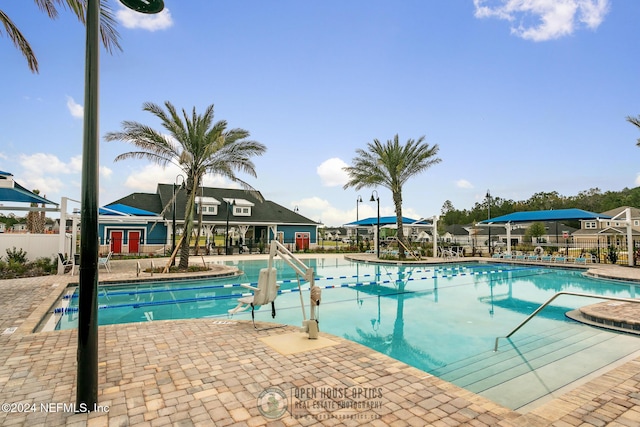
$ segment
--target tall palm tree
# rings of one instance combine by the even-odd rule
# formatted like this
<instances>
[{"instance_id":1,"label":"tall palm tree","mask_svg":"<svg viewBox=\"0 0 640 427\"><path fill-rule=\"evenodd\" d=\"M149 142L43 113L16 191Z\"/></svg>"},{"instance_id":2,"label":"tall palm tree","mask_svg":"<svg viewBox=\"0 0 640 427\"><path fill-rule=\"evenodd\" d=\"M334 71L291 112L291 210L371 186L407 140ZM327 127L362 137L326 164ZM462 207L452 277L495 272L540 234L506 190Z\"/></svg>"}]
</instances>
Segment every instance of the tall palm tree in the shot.
<instances>
[{"instance_id":1,"label":"tall palm tree","mask_svg":"<svg viewBox=\"0 0 640 427\"><path fill-rule=\"evenodd\" d=\"M8 16L0 9L0 23L4 27L4 31L26 59L30 70L35 73L39 72L38 62L34 52L26 38ZM122 50L119 44L119 35L116 29L116 22L107 0L100 0L101 13L100 26L100 31L103 44L110 54L114 49ZM79 21L85 24L85 20L87 0L34 0L39 9L47 14L49 18L54 19L58 18L58 10L56 6L60 6L64 9L68 8L75 14ZM0 35L3 33L0 27Z\"/></svg>"},{"instance_id":2,"label":"tall palm tree","mask_svg":"<svg viewBox=\"0 0 640 427\"><path fill-rule=\"evenodd\" d=\"M442 160L436 157L440 147L436 144L432 146L424 142L426 136L422 136L417 140L410 139L404 145L399 142L397 133L393 140L388 140L384 144L376 139L367 144L367 150L361 149L356 150L357 156L353 160L352 166L344 168L350 179L344 186L344 190L352 186L357 190L367 187L383 186L391 191L396 213L397 237L400 242L407 246L402 225L402 188L408 179L424 171L433 165L438 163ZM405 258L404 250L399 250L399 257Z\"/></svg>"},{"instance_id":3,"label":"tall palm tree","mask_svg":"<svg viewBox=\"0 0 640 427\"><path fill-rule=\"evenodd\" d=\"M640 129L640 116L634 118L634 117L629 116L625 119ZM637 146L639 146L640 148L640 137L637 141Z\"/></svg>"},{"instance_id":4,"label":"tall palm tree","mask_svg":"<svg viewBox=\"0 0 640 427\"><path fill-rule=\"evenodd\" d=\"M263 155L267 148L261 143L247 139L250 135L248 131L239 128L227 130L227 122L223 120L214 123L214 104L207 107L203 115L198 115L194 107L190 116L183 108L181 115L170 102L165 101L166 112L160 105L145 102L143 109L160 119L162 126L169 134L163 134L138 122L126 121L122 123L123 130L119 132L110 132L105 135L105 141L122 141L132 143L139 150L121 154L116 157L115 161L133 158L144 158L162 166L174 164L181 168L186 177L187 201L185 207L185 220L181 245L179 269L187 269L189 261L189 250L193 224L193 215L197 193L205 174L217 174L239 184L245 189L254 190L250 185L236 176L236 170L256 177L255 167L251 157Z\"/></svg>"}]
</instances>

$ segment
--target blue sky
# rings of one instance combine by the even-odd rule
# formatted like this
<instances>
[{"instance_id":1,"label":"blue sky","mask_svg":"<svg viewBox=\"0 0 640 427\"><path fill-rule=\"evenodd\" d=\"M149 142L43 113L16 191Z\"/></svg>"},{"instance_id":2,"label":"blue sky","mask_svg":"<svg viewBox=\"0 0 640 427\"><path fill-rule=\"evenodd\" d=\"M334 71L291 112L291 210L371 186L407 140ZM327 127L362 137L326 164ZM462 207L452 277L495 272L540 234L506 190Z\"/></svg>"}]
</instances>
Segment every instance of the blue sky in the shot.
<instances>
[{"instance_id":1,"label":"blue sky","mask_svg":"<svg viewBox=\"0 0 640 427\"><path fill-rule=\"evenodd\" d=\"M142 103L171 101L176 107L201 111L215 103L216 118L250 131L252 138L268 146L267 154L255 160L258 179L241 175L267 198L332 227L355 220L358 194L365 200L359 206L359 219L375 215L376 204L368 202L373 189L343 190L346 177L341 168L352 163L356 150L374 139L387 140L398 134L401 141L425 135L427 143L439 145L442 162L410 180L403 190L403 215L416 218L437 215L446 199L459 209L470 208L488 192L501 198L523 200L540 191L556 191L567 196L592 188L615 191L640 185L640 149L635 146L640 133L624 117L640 115L640 49L637 23L640 18L640 2L600 0L337 1L250 0L228 1L167 1L161 15L146 16L130 12L114 0L110 3L117 12L123 51L110 55L102 50L100 69L100 134L120 130L121 121L134 120L161 129L153 116L142 111ZM62 196L80 199L84 81L84 28L68 11L52 22L31 1L4 2L1 7L29 39L40 61L40 74L31 74L24 59L5 36L0 39L4 87L0 111L0 170L11 172L19 183L58 202ZM113 161L117 155L134 147L120 142L100 142L100 205L108 204L133 192L155 192L157 182L173 183L179 171L175 168L162 169L143 160ZM394 215L390 191L379 187L381 215ZM213 175L205 181L208 186L231 186Z\"/></svg>"}]
</instances>

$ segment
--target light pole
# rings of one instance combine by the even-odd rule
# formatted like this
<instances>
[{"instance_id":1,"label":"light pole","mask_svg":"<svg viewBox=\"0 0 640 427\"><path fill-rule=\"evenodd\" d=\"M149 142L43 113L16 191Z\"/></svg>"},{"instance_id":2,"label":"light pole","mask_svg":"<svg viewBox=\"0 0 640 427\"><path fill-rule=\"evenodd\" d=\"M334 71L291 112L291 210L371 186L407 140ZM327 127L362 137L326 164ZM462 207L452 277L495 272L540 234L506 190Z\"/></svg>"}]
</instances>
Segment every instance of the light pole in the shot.
<instances>
[{"instance_id":1,"label":"light pole","mask_svg":"<svg viewBox=\"0 0 640 427\"><path fill-rule=\"evenodd\" d=\"M356 201L356 222L360 221L359 220L359 204L363 202L362 198L359 194ZM359 249L359 239L358 224L356 224L356 247L358 251Z\"/></svg>"},{"instance_id":2,"label":"light pole","mask_svg":"<svg viewBox=\"0 0 640 427\"><path fill-rule=\"evenodd\" d=\"M173 184L173 195L172 218L172 254L173 258L172 261L172 265L175 265L175 258L174 254L176 249L176 189L178 178L182 178L182 182L180 185L180 189L184 188L185 184L185 180L183 175L179 174L176 178Z\"/></svg>"},{"instance_id":3,"label":"light pole","mask_svg":"<svg viewBox=\"0 0 640 427\"><path fill-rule=\"evenodd\" d=\"M370 202L377 201L377 218L376 239L376 246L377 258L380 258L380 241L379 237L380 229L380 204L378 192L375 190L373 190L370 200ZM374 196L374 192L375 194L375 199Z\"/></svg>"},{"instance_id":4,"label":"light pole","mask_svg":"<svg viewBox=\"0 0 640 427\"><path fill-rule=\"evenodd\" d=\"M492 219L491 218L490 211L491 201L491 197L490 192L488 189L486 195L487 200L488 214L488 220ZM488 242L489 248L488 252L490 257L492 255L491 236L491 226L489 223L488 230Z\"/></svg>"},{"instance_id":5,"label":"light pole","mask_svg":"<svg viewBox=\"0 0 640 427\"><path fill-rule=\"evenodd\" d=\"M227 204L226 229L225 238L225 255L229 255L229 214L235 203L235 199L231 199L233 200L224 200Z\"/></svg>"},{"instance_id":6,"label":"light pole","mask_svg":"<svg viewBox=\"0 0 640 427\"><path fill-rule=\"evenodd\" d=\"M76 396L76 407L79 412L92 411L97 406L98 383L98 315L97 296L99 239L98 226L99 164L99 143L98 108L100 0L87 0L86 5L85 85L84 106L82 173L81 178L81 234L80 255L81 261L79 277L78 322ZM163 0L121 0L124 6L143 13L159 13L164 7Z\"/></svg>"}]
</instances>

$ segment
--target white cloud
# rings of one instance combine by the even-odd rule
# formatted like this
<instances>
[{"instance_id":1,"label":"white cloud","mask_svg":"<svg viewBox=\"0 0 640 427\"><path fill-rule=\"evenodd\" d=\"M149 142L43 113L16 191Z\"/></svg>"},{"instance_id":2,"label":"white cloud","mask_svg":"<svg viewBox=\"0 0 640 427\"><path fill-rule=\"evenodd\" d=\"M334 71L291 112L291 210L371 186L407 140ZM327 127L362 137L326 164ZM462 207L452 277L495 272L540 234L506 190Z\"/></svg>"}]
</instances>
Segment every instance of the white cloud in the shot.
<instances>
[{"instance_id":1,"label":"white cloud","mask_svg":"<svg viewBox=\"0 0 640 427\"><path fill-rule=\"evenodd\" d=\"M100 176L106 179L110 178L113 172L112 169L109 168L105 166L100 166L99 168L99 172Z\"/></svg>"},{"instance_id":2,"label":"white cloud","mask_svg":"<svg viewBox=\"0 0 640 427\"><path fill-rule=\"evenodd\" d=\"M116 12L116 17L121 24L126 28L133 29L142 29L150 31L164 30L172 26L173 22L170 12L168 8L163 9L163 11L157 14L147 14L139 13L127 8L122 8Z\"/></svg>"},{"instance_id":3,"label":"white cloud","mask_svg":"<svg viewBox=\"0 0 640 427\"><path fill-rule=\"evenodd\" d=\"M456 186L459 188L470 189L474 188L472 184L468 181L464 179L460 179L456 181Z\"/></svg>"},{"instance_id":4,"label":"white cloud","mask_svg":"<svg viewBox=\"0 0 640 427\"><path fill-rule=\"evenodd\" d=\"M67 102L66 104L69 111L74 118L78 118L82 119L84 116L84 109L82 105L77 104L73 98L69 96L67 96Z\"/></svg>"},{"instance_id":5,"label":"white cloud","mask_svg":"<svg viewBox=\"0 0 640 427\"><path fill-rule=\"evenodd\" d=\"M19 156L18 162L24 169L27 174L37 176L41 176L47 173L53 173L57 174L62 173L71 173L76 171L59 159L55 154L35 153L35 154L29 155L23 154Z\"/></svg>"},{"instance_id":6,"label":"white cloud","mask_svg":"<svg viewBox=\"0 0 640 427\"><path fill-rule=\"evenodd\" d=\"M69 167L70 171L77 173L81 173L82 169L82 155L78 155L73 157L72 157L69 163Z\"/></svg>"},{"instance_id":7,"label":"white cloud","mask_svg":"<svg viewBox=\"0 0 640 427\"><path fill-rule=\"evenodd\" d=\"M321 222L325 225L330 227L343 225L355 221L357 217L360 220L377 216L377 204L373 202L369 203L363 196L363 202L359 204L357 212L356 213L355 198L353 208L344 210L334 207L330 201L316 196L307 198L292 201L288 207L293 210L297 205L298 209L298 213L312 220ZM395 216L395 211L392 204L384 204L380 206L380 216ZM407 207L403 209L403 216L417 219L424 215L431 215L428 213L419 213L411 208Z\"/></svg>"},{"instance_id":8,"label":"white cloud","mask_svg":"<svg viewBox=\"0 0 640 427\"><path fill-rule=\"evenodd\" d=\"M185 174L181 169L174 165L169 165L164 168L155 164L148 164L141 169L137 169L126 178L124 185L133 191L140 192L155 192L159 183L168 184L177 183L179 186L183 181ZM203 183L205 187L226 188L242 188L239 184L234 183L218 175L205 175L203 179ZM179 178L181 174L183 178Z\"/></svg>"},{"instance_id":9,"label":"white cloud","mask_svg":"<svg viewBox=\"0 0 640 427\"><path fill-rule=\"evenodd\" d=\"M348 174L342 168L349 166L344 161L338 158L330 158L318 166L316 170L321 179L322 185L329 187L342 186L348 182Z\"/></svg>"},{"instance_id":10,"label":"white cloud","mask_svg":"<svg viewBox=\"0 0 640 427\"><path fill-rule=\"evenodd\" d=\"M638 175L636 177L635 182L636 186L640 186L640 173L638 173Z\"/></svg>"},{"instance_id":11,"label":"white cloud","mask_svg":"<svg viewBox=\"0 0 640 427\"><path fill-rule=\"evenodd\" d=\"M583 25L591 29L597 28L602 22L609 9L609 0L474 0L476 18L496 18L512 22L511 32L521 38L534 41L546 41L573 34L577 27Z\"/></svg>"}]
</instances>

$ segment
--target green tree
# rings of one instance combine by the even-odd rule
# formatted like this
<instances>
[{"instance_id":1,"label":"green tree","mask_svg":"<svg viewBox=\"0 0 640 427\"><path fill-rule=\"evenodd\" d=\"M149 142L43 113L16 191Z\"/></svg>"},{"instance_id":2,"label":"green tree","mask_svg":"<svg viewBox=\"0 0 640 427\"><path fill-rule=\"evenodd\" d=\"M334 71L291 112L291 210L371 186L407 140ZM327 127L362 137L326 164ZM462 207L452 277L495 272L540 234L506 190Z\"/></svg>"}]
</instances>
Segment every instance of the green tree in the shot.
<instances>
[{"instance_id":1,"label":"green tree","mask_svg":"<svg viewBox=\"0 0 640 427\"><path fill-rule=\"evenodd\" d=\"M188 269L190 243L193 226L193 216L197 192L205 174L217 174L239 184L247 190L254 190L250 185L236 176L236 172L244 172L256 178L255 168L252 157L262 155L267 149L262 143L246 139L250 136L248 131L239 128L227 130L227 122L223 120L214 123L214 105L208 106L203 115L198 115L194 107L190 116L183 108L181 116L169 101L165 102L166 112L162 107L152 103L144 103L143 109L160 119L162 126L169 134L163 134L139 122L123 121L121 132L110 132L105 135L105 141L123 141L135 145L139 150L120 154L114 160L118 161L134 158L144 158L163 166L174 164L181 168L186 177L187 202L185 208L185 221L180 253L179 269Z\"/></svg>"},{"instance_id":2,"label":"green tree","mask_svg":"<svg viewBox=\"0 0 640 427\"><path fill-rule=\"evenodd\" d=\"M39 66L35 53L26 38L10 18L0 9L0 23L8 37L19 50L28 62L29 69L35 73L39 72ZM119 43L119 35L116 29L116 22L107 0L100 0L101 13L100 26L100 32L103 44L108 52L112 52L114 48L121 50ZM58 18L58 7L65 9L70 9L76 16L81 23L85 23L86 8L87 0L33 0L39 9L47 14L49 18L54 19ZM0 27L0 35L3 33Z\"/></svg>"},{"instance_id":3,"label":"green tree","mask_svg":"<svg viewBox=\"0 0 640 427\"><path fill-rule=\"evenodd\" d=\"M402 224L402 188L408 179L424 171L433 165L438 163L442 160L436 157L439 149L437 144L431 146L423 141L426 137L422 136L417 140L410 139L403 145L399 141L397 133L393 140L388 140L384 144L376 139L367 144L367 149L356 149L357 156L353 160L352 165L344 168L350 178L343 188L353 187L357 190L367 187L383 186L391 191L396 213L397 236L398 240L406 245ZM406 257L401 247L399 251L400 258Z\"/></svg>"},{"instance_id":4,"label":"green tree","mask_svg":"<svg viewBox=\"0 0 640 427\"><path fill-rule=\"evenodd\" d=\"M545 226L543 222L533 222L527 229L525 235L530 238L532 242L537 243L539 238L546 234L546 230Z\"/></svg>"}]
</instances>

